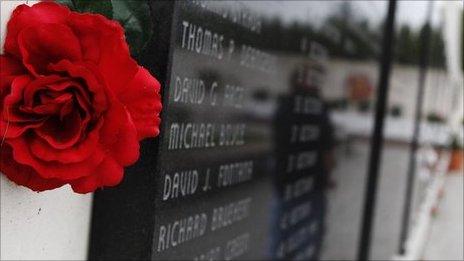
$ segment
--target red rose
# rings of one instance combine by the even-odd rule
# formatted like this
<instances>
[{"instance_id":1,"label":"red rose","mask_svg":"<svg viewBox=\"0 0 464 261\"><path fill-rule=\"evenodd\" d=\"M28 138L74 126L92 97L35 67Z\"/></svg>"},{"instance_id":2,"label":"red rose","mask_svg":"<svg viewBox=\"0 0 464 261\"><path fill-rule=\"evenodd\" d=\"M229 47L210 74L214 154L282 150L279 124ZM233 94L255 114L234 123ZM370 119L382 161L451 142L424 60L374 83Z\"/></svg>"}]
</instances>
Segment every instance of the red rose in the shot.
<instances>
[{"instance_id":1,"label":"red rose","mask_svg":"<svg viewBox=\"0 0 464 261\"><path fill-rule=\"evenodd\" d=\"M119 24L100 15L76 13L61 5L50 2L42 2L31 7L24 5L17 7L8 23L3 55L1 55L0 88L0 171L17 184L26 186L35 191L47 190L70 184L75 192L82 193L90 192L100 187L116 185L122 180L125 166L133 164L139 158L139 140L158 135L159 130L161 103L159 94L160 84L149 72L137 64L130 56L122 28Z\"/></svg>"}]
</instances>

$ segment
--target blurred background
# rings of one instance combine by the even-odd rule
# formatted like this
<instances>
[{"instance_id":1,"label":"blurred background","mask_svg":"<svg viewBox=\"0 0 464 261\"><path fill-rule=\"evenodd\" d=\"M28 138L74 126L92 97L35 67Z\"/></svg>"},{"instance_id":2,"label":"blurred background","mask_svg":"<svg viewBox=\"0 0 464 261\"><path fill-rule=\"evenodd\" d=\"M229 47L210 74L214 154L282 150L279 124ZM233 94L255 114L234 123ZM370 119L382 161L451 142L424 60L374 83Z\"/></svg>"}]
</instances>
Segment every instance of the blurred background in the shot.
<instances>
[{"instance_id":1,"label":"blurred background","mask_svg":"<svg viewBox=\"0 0 464 261\"><path fill-rule=\"evenodd\" d=\"M393 44L393 52L385 126L380 175L374 219L370 260L464 260L463 191L464 132L463 39L464 26L462 1L398 1L395 22L394 39L384 39L383 30L389 1L244 1L241 7L262 17L261 36L271 54L277 55L282 74L293 75L297 65L305 62L300 53L308 41L317 42L314 52L317 57L310 62L310 80L316 84L327 107L333 133L333 148L331 152L330 177L327 193L326 229L321 248L320 260L356 260L361 229L365 187L374 122L382 44L386 40ZM87 255L88 226L90 222L91 196L77 197L64 188L40 195L14 187L1 175L1 252L4 259L85 259ZM278 77L264 79L244 68L235 78L226 74L226 80L240 85L241 81L254 84L248 88L254 93L244 105L246 115L269 122L277 109L277 97L284 95L292 88L290 79ZM273 149L268 147L272 138L269 128L256 127L256 150L265 154ZM2 46L6 22L14 7L25 1L2 1L1 6ZM211 76L217 71L228 71L220 65L198 72ZM53 233L42 230L51 225ZM204 117L185 113L185 117ZM178 66L190 67L196 63L192 63ZM211 5L228 5L220 2ZM206 115L200 109L198 115Z\"/></svg>"},{"instance_id":2,"label":"blurred background","mask_svg":"<svg viewBox=\"0 0 464 261\"><path fill-rule=\"evenodd\" d=\"M396 11L392 65L384 130L384 139L370 258L376 260L400 259L409 260L464 260L463 249L463 199L463 129L464 125L463 108L463 1L398 1ZM300 46L292 45L305 37L320 43L324 58L318 61L320 67L312 72L313 80L318 82L322 97L328 106L335 134L334 160L331 172L332 186L328 193L327 228L320 259L355 259L361 223L359 217L363 207L364 190L374 122L375 106L379 76L379 60L388 1L300 1L270 2L263 5L258 1L246 2L252 9L266 17L261 33L270 40L275 53L281 54L282 60L290 70L297 55L292 55L291 49L298 53Z\"/></svg>"}]
</instances>

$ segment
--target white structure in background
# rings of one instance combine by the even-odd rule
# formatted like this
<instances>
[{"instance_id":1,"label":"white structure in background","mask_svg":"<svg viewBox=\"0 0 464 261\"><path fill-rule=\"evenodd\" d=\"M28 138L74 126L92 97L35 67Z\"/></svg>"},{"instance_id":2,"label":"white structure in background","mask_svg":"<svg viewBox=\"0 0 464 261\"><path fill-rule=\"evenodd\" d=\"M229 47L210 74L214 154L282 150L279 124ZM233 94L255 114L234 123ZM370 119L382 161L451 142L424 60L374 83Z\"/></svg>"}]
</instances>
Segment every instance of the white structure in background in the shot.
<instances>
[{"instance_id":1,"label":"white structure in background","mask_svg":"<svg viewBox=\"0 0 464 261\"><path fill-rule=\"evenodd\" d=\"M445 40L446 62L449 80L453 89L453 101L452 103L453 109L449 119L449 123L452 127L454 132L462 134L464 115L464 80L462 64L463 55L462 50L462 39L463 1L457 1L455 2L446 2L444 5L444 36Z\"/></svg>"},{"instance_id":2,"label":"white structure in background","mask_svg":"<svg viewBox=\"0 0 464 261\"><path fill-rule=\"evenodd\" d=\"M66 259L79 260L86 260L92 198L92 194L82 195L74 193L68 185L56 190L39 193L33 192L26 188L18 186L0 174L0 209L1 213L0 240L0 260L22 260L26 259L33 260L62 260ZM1 46L3 47L7 21L15 7L26 2L30 5L37 1L7 1L1 0L0 4L1 18L0 30L1 34Z\"/></svg>"},{"instance_id":3,"label":"white structure in background","mask_svg":"<svg viewBox=\"0 0 464 261\"><path fill-rule=\"evenodd\" d=\"M442 27L445 45L446 69L428 67L424 89L423 115L437 114L447 119L447 123L434 123L422 119L421 124L420 143L447 146L450 141L450 137L454 134L460 135L463 143L463 126L464 110L463 106L464 94L461 45L462 21L463 1L437 1L435 9L442 11L431 18L437 20L431 24ZM401 117L393 117L387 113L384 133L386 141L391 141L409 143L412 137L419 69L417 65L403 65L394 63L391 71L389 96L388 103L390 111L394 105L401 108L402 113ZM375 61L365 61L356 64L341 60L331 60L323 90L324 97L329 100L334 100L346 97L345 83L347 78L350 74L360 74L372 77L377 75L378 66ZM353 136L369 137L372 133L373 121L372 109L368 114L359 112L354 107L347 110L332 110L332 119L338 129L344 130L346 135ZM370 78L371 83L376 83L378 79Z\"/></svg>"},{"instance_id":4,"label":"white structure in background","mask_svg":"<svg viewBox=\"0 0 464 261\"><path fill-rule=\"evenodd\" d=\"M443 17L446 63L448 78L448 83L451 88L450 99L451 103L451 107L447 128L451 128L453 133L462 135L463 127L464 107L463 109L464 89L462 63L462 40L461 36L462 30L462 22L463 2L458 1L443 2ZM439 199L440 190L442 190L444 183L444 178L448 170L449 159L449 155L445 155L440 161L433 179L427 189L426 194L415 219L406 244L406 253L402 256L397 256L392 259L397 260L423 260L423 256L432 221L432 209L436 206Z\"/></svg>"}]
</instances>

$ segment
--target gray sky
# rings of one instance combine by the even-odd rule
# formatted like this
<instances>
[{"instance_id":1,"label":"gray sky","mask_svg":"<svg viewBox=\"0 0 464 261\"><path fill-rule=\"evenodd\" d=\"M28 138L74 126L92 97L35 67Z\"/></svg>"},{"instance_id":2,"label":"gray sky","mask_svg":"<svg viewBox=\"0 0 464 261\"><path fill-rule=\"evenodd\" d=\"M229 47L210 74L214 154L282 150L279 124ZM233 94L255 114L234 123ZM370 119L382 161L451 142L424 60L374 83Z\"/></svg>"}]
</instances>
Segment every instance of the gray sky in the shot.
<instances>
[{"instance_id":1,"label":"gray sky","mask_svg":"<svg viewBox=\"0 0 464 261\"><path fill-rule=\"evenodd\" d=\"M299 22L311 22L317 25L321 23L325 18L336 10L338 5L343 1L256 1L246 1L246 5L251 9L261 13L265 13L271 16L279 15L285 22L301 21ZM424 23L427 13L428 0L421 1L403 0L399 2L397 9L397 23L402 24L408 24L415 28L419 27ZM352 9L355 16L367 18L373 25L378 25L385 17L388 1L380 0L368 0L366 1L349 1L352 5ZM432 21L434 25L438 25L441 18L441 6L445 3L442 1L435 1L432 17Z\"/></svg>"}]
</instances>

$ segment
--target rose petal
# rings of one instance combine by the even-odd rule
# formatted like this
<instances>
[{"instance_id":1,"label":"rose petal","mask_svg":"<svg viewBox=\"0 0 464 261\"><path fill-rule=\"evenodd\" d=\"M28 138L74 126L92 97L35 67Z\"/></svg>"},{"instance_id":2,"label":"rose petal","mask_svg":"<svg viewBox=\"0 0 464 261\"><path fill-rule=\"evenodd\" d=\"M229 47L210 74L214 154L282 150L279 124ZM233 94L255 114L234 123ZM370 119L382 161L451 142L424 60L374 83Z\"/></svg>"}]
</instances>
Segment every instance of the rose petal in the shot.
<instances>
[{"instance_id":1,"label":"rose petal","mask_svg":"<svg viewBox=\"0 0 464 261\"><path fill-rule=\"evenodd\" d=\"M159 114L161 110L161 98L159 93L160 89L160 84L147 70L140 66L138 72L127 88L118 95L119 100L124 104L129 112L137 130L139 140L149 137L156 137L159 133L159 125L160 121Z\"/></svg>"},{"instance_id":2,"label":"rose petal","mask_svg":"<svg viewBox=\"0 0 464 261\"><path fill-rule=\"evenodd\" d=\"M22 75L26 73L25 69L20 62L9 55L0 55L0 101L10 92L10 87L12 82L17 76ZM2 105L0 102L0 111L2 107Z\"/></svg>"},{"instance_id":3,"label":"rose petal","mask_svg":"<svg viewBox=\"0 0 464 261\"><path fill-rule=\"evenodd\" d=\"M78 109L85 114L84 123L86 123L91 117L91 112L93 109L91 104L90 95L88 88L84 88L80 82L73 80L66 80L62 79L55 83L42 83L44 86L35 86L30 88L26 88L25 94L24 96L25 102L28 107L22 107L21 110L26 112L40 114L45 114L55 112L60 115L60 118L63 119L65 115L70 113L74 107ZM35 96L40 92L45 92L40 97L40 105L34 106ZM73 97L78 101L75 105ZM46 77L40 77L46 79L52 77L50 76Z\"/></svg>"},{"instance_id":4,"label":"rose petal","mask_svg":"<svg viewBox=\"0 0 464 261\"><path fill-rule=\"evenodd\" d=\"M78 89L83 97L88 96L87 92L89 91L93 94L92 97L92 108L95 112L96 115L98 115L102 112L107 109L107 99L104 86L101 79L98 78L98 74L95 74L96 69L91 71L88 67L92 66L87 63L72 63L66 60L62 60L56 64L49 65L49 69L55 71L60 72L64 72L68 73L71 77L81 79L85 81L86 91L83 87Z\"/></svg>"},{"instance_id":5,"label":"rose petal","mask_svg":"<svg viewBox=\"0 0 464 261\"><path fill-rule=\"evenodd\" d=\"M87 134L86 139L72 147L65 150L56 149L49 144L45 141L39 138L33 139L30 146L31 152L38 158L45 161L57 161L61 163L75 163L83 161L94 154L96 149L98 148L99 132L101 125L100 123L95 129L91 131Z\"/></svg>"},{"instance_id":6,"label":"rose petal","mask_svg":"<svg viewBox=\"0 0 464 261\"><path fill-rule=\"evenodd\" d=\"M105 186L114 186L120 183L123 177L124 173L123 167L119 164L111 157L106 157L98 167L92 175L79 179L70 183L74 191L82 194L95 191L98 188Z\"/></svg>"},{"instance_id":7,"label":"rose petal","mask_svg":"<svg viewBox=\"0 0 464 261\"><path fill-rule=\"evenodd\" d=\"M45 140L53 147L57 149L68 149L73 146L78 142L82 135L83 129L82 120L78 111L74 110L61 121L59 116L55 116L51 117L46 120L40 127L35 129L35 133L40 137Z\"/></svg>"},{"instance_id":8,"label":"rose petal","mask_svg":"<svg viewBox=\"0 0 464 261\"><path fill-rule=\"evenodd\" d=\"M31 26L38 26L42 24L53 24L51 23L61 24L65 22L70 12L68 8L63 5L51 2L41 2L32 6L22 5L18 6L13 12L7 26L7 32L5 40L4 49L6 53L10 53L19 58L20 54L19 47L17 41L19 33L24 29Z\"/></svg>"},{"instance_id":9,"label":"rose petal","mask_svg":"<svg viewBox=\"0 0 464 261\"><path fill-rule=\"evenodd\" d=\"M62 60L77 61L82 59L81 49L78 38L73 33L71 29L65 25L59 24L45 24L47 25L30 27L23 29L18 36L18 43L23 63L28 70L34 75L46 74L47 73L46 69L49 64L58 62Z\"/></svg>"},{"instance_id":10,"label":"rose petal","mask_svg":"<svg viewBox=\"0 0 464 261\"><path fill-rule=\"evenodd\" d=\"M24 94L16 100L9 103L17 102L19 99L23 99L20 102L27 106L32 107L34 106L35 96L37 92L44 90L50 89L50 86L59 86L63 89L54 89L57 91L63 90L70 85L69 81L62 77L57 75L53 75L49 76L43 76L35 78L26 85L24 89Z\"/></svg>"},{"instance_id":11,"label":"rose petal","mask_svg":"<svg viewBox=\"0 0 464 261\"><path fill-rule=\"evenodd\" d=\"M2 138L16 138L20 136L29 129L32 129L40 127L43 123L43 121L32 122L24 123L14 123L6 121L1 121L0 124L0 132L2 136Z\"/></svg>"},{"instance_id":12,"label":"rose petal","mask_svg":"<svg viewBox=\"0 0 464 261\"><path fill-rule=\"evenodd\" d=\"M9 138L14 138L18 137L23 134L26 130L30 129L35 128L43 124L43 119L36 118L32 118L27 115L25 115L18 110L19 106L18 103L21 103L24 91L26 87L31 80L29 76L26 75L22 76L16 77L11 86L11 93L4 98L3 103L3 111L1 112L0 125L0 132L2 137Z\"/></svg>"},{"instance_id":13,"label":"rose petal","mask_svg":"<svg viewBox=\"0 0 464 261\"><path fill-rule=\"evenodd\" d=\"M105 115L104 119L104 123L100 131L100 142L103 147L107 149L108 153L122 165L127 166L136 162L139 157L139 143L137 137L137 132L130 116L118 101L114 100L112 103L111 107Z\"/></svg>"},{"instance_id":14,"label":"rose petal","mask_svg":"<svg viewBox=\"0 0 464 261\"><path fill-rule=\"evenodd\" d=\"M0 171L6 175L9 179L19 185L25 186L35 191L41 191L54 189L62 186L67 183L58 179L44 179L40 177L34 169L26 165L19 164L13 159L12 154L12 149L5 143L4 146L0 147Z\"/></svg>"},{"instance_id":15,"label":"rose petal","mask_svg":"<svg viewBox=\"0 0 464 261\"><path fill-rule=\"evenodd\" d=\"M102 162L104 155L101 149L97 148L91 156L80 162L65 164L61 164L58 162L49 162L38 159L30 150L30 139L21 137L14 139L7 139L5 142L11 146L13 150L13 156L14 160L21 164L30 166L37 172L40 177L47 179L54 178L66 181L73 180L93 174L97 166Z\"/></svg>"},{"instance_id":16,"label":"rose petal","mask_svg":"<svg viewBox=\"0 0 464 261\"><path fill-rule=\"evenodd\" d=\"M137 72L138 68L137 64L130 56L129 49L126 43L123 28L117 22L109 20L100 15L72 13L69 17L68 25L70 26L78 37L82 47L84 59L92 61L96 64L105 81L108 88L117 93L121 90L125 89L131 80Z\"/></svg>"},{"instance_id":17,"label":"rose petal","mask_svg":"<svg viewBox=\"0 0 464 261\"><path fill-rule=\"evenodd\" d=\"M29 83L31 83L32 79L31 77L27 75L23 75L23 76L16 77L11 84L11 88L9 94L6 95L3 101L4 108L10 108L10 109L16 105L17 104L21 104L23 98L24 92ZM7 112L5 109L3 112L5 117Z\"/></svg>"},{"instance_id":18,"label":"rose petal","mask_svg":"<svg viewBox=\"0 0 464 261\"><path fill-rule=\"evenodd\" d=\"M40 101L39 105L33 107L25 106L20 106L19 109L22 112L34 115L34 114L43 115L53 115L60 114L65 109L62 107L66 107L66 114L68 114L72 108L73 101L73 97L71 93L62 93L60 94L56 94L56 97L51 97L47 95L40 95Z\"/></svg>"}]
</instances>

